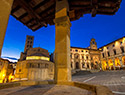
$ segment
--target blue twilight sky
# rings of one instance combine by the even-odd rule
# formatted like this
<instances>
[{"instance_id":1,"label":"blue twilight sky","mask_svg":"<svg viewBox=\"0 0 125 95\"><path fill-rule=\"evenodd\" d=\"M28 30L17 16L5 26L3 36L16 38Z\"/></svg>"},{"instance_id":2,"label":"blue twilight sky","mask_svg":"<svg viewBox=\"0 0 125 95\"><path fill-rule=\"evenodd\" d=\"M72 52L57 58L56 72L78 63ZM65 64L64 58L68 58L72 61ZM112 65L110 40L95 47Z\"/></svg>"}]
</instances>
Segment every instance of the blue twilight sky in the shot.
<instances>
[{"instance_id":1,"label":"blue twilight sky","mask_svg":"<svg viewBox=\"0 0 125 95\"><path fill-rule=\"evenodd\" d=\"M85 15L81 18L78 20L72 22L71 33L71 46L80 47L88 47L90 42L90 39L95 37L98 47L100 47L108 43L121 37L125 36L125 0L122 0L121 8L119 10L114 16L100 15L95 16L97 17L92 18L90 14ZM15 17L10 16L10 17L6 34L5 38L2 52L2 56L4 56L18 58L20 57L20 53L25 50L24 49L26 37L26 35L30 35L35 36L34 43L34 47L41 47L48 50L51 54L54 51L55 47L55 26L49 26L46 28L43 27L35 32L33 32L21 23L14 18Z\"/></svg>"}]
</instances>

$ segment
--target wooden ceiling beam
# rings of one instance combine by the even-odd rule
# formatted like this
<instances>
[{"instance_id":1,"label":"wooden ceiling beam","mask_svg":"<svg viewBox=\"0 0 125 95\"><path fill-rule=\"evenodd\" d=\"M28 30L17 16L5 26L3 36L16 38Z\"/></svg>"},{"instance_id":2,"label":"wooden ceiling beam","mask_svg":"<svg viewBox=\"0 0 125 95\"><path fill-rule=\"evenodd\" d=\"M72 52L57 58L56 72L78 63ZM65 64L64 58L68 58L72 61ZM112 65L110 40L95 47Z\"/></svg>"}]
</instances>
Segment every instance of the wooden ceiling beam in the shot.
<instances>
[{"instance_id":1,"label":"wooden ceiling beam","mask_svg":"<svg viewBox=\"0 0 125 95\"><path fill-rule=\"evenodd\" d=\"M98 0L91 0L92 10L91 15L92 13L92 17L95 17L97 12L98 6Z\"/></svg>"},{"instance_id":2,"label":"wooden ceiling beam","mask_svg":"<svg viewBox=\"0 0 125 95\"><path fill-rule=\"evenodd\" d=\"M34 11L30 5L23 0L15 0L16 4L17 3L29 13L27 14L30 14L37 22L38 23L43 26L47 26L48 25L44 22L41 22L41 17Z\"/></svg>"},{"instance_id":3,"label":"wooden ceiling beam","mask_svg":"<svg viewBox=\"0 0 125 95\"><path fill-rule=\"evenodd\" d=\"M20 6L16 6L13 10L12 8L11 14L12 14L21 8Z\"/></svg>"},{"instance_id":4,"label":"wooden ceiling beam","mask_svg":"<svg viewBox=\"0 0 125 95\"><path fill-rule=\"evenodd\" d=\"M27 14L29 13L25 13L19 17L20 20L29 15Z\"/></svg>"},{"instance_id":5,"label":"wooden ceiling beam","mask_svg":"<svg viewBox=\"0 0 125 95\"><path fill-rule=\"evenodd\" d=\"M43 1L34 7L33 10L35 10L39 8L45 4L46 3L50 1L51 0L45 0Z\"/></svg>"},{"instance_id":6,"label":"wooden ceiling beam","mask_svg":"<svg viewBox=\"0 0 125 95\"><path fill-rule=\"evenodd\" d=\"M54 8L55 11L55 4L53 4L53 5L47 8L43 11L39 13L39 14L41 17L43 13L44 14L48 12Z\"/></svg>"}]
</instances>

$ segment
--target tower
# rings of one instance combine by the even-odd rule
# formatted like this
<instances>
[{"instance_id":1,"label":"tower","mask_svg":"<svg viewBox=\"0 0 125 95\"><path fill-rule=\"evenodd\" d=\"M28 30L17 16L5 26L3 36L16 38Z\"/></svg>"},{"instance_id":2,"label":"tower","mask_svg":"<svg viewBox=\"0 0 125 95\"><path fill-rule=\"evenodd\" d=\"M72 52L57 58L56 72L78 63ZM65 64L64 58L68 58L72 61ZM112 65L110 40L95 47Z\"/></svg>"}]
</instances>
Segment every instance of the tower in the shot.
<instances>
[{"instance_id":1,"label":"tower","mask_svg":"<svg viewBox=\"0 0 125 95\"><path fill-rule=\"evenodd\" d=\"M27 34L25 45L24 53L26 53L28 49L33 48L33 46L34 36L28 36Z\"/></svg>"},{"instance_id":2,"label":"tower","mask_svg":"<svg viewBox=\"0 0 125 95\"><path fill-rule=\"evenodd\" d=\"M97 43L96 43L94 38L92 38L90 42L90 49L97 49Z\"/></svg>"},{"instance_id":3,"label":"tower","mask_svg":"<svg viewBox=\"0 0 125 95\"><path fill-rule=\"evenodd\" d=\"M26 58L28 49L33 48L33 46L34 36L29 36L27 35L26 39L24 52L21 52L21 53L19 61L25 60Z\"/></svg>"}]
</instances>

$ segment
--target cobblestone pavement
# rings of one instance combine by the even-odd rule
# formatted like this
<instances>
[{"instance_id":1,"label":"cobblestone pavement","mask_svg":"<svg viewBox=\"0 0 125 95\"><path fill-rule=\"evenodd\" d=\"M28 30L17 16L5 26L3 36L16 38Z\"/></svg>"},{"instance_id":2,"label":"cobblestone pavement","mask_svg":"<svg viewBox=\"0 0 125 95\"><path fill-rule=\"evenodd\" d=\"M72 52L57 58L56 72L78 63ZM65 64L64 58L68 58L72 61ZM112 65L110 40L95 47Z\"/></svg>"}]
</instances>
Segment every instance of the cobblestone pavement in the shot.
<instances>
[{"instance_id":1,"label":"cobblestone pavement","mask_svg":"<svg viewBox=\"0 0 125 95\"><path fill-rule=\"evenodd\" d=\"M85 75L73 76L73 81L78 81L91 84L98 84L106 86L111 90L112 90L115 95L125 95L125 70L123 71L124 70L119 71L115 70L117 71L111 71L99 72L91 74Z\"/></svg>"},{"instance_id":2,"label":"cobblestone pavement","mask_svg":"<svg viewBox=\"0 0 125 95\"><path fill-rule=\"evenodd\" d=\"M0 95L95 95L91 92L87 92L89 91L78 88L70 86L66 86L52 85L40 85L36 86L32 86L22 87L17 87L11 88L0 90Z\"/></svg>"}]
</instances>

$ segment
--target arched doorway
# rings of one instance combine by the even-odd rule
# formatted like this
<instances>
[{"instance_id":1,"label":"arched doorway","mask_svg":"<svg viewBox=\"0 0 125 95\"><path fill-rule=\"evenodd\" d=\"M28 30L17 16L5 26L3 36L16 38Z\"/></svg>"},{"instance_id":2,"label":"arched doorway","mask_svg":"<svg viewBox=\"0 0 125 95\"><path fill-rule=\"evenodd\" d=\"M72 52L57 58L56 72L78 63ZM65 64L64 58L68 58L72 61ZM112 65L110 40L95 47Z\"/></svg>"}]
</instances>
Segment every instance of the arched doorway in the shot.
<instances>
[{"instance_id":1,"label":"arched doorway","mask_svg":"<svg viewBox=\"0 0 125 95\"><path fill-rule=\"evenodd\" d=\"M113 62L110 58L108 61L109 68L112 70L114 69L113 66Z\"/></svg>"},{"instance_id":2,"label":"arched doorway","mask_svg":"<svg viewBox=\"0 0 125 95\"><path fill-rule=\"evenodd\" d=\"M125 65L125 55L124 57L123 55L122 60L123 65Z\"/></svg>"},{"instance_id":3,"label":"arched doorway","mask_svg":"<svg viewBox=\"0 0 125 95\"><path fill-rule=\"evenodd\" d=\"M116 70L119 70L121 66L119 58L115 58L115 66Z\"/></svg>"},{"instance_id":4,"label":"arched doorway","mask_svg":"<svg viewBox=\"0 0 125 95\"><path fill-rule=\"evenodd\" d=\"M119 58L115 58L115 64L116 68L117 66L121 66Z\"/></svg>"},{"instance_id":5,"label":"arched doorway","mask_svg":"<svg viewBox=\"0 0 125 95\"><path fill-rule=\"evenodd\" d=\"M108 69L106 61L102 61L102 70L107 70Z\"/></svg>"},{"instance_id":6,"label":"arched doorway","mask_svg":"<svg viewBox=\"0 0 125 95\"><path fill-rule=\"evenodd\" d=\"M79 69L79 62L76 62L76 69Z\"/></svg>"}]
</instances>

